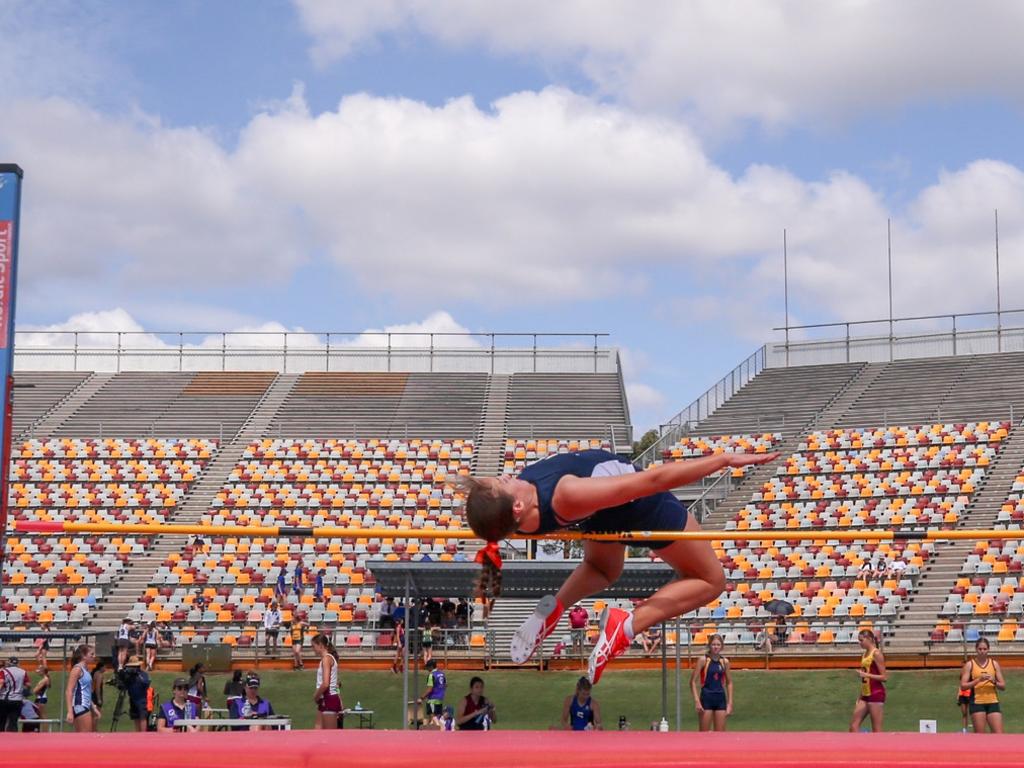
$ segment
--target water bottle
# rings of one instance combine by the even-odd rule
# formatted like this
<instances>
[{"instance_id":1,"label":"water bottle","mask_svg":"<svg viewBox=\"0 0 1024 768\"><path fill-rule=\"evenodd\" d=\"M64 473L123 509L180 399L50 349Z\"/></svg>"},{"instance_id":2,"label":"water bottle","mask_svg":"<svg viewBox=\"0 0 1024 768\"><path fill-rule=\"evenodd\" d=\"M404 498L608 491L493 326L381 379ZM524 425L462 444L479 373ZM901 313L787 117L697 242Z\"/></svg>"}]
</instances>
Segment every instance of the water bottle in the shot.
<instances>
[{"instance_id":1,"label":"water bottle","mask_svg":"<svg viewBox=\"0 0 1024 768\"><path fill-rule=\"evenodd\" d=\"M658 727L659 732L669 732L669 725L667 719L663 717L660 722Z\"/></svg>"},{"instance_id":2,"label":"water bottle","mask_svg":"<svg viewBox=\"0 0 1024 768\"><path fill-rule=\"evenodd\" d=\"M628 730L628 724L626 716L623 715L618 718L618 730L623 731Z\"/></svg>"},{"instance_id":3,"label":"water bottle","mask_svg":"<svg viewBox=\"0 0 1024 768\"><path fill-rule=\"evenodd\" d=\"M362 710L361 703L362 702L358 701L357 702L355 706L355 711L360 711Z\"/></svg>"}]
</instances>

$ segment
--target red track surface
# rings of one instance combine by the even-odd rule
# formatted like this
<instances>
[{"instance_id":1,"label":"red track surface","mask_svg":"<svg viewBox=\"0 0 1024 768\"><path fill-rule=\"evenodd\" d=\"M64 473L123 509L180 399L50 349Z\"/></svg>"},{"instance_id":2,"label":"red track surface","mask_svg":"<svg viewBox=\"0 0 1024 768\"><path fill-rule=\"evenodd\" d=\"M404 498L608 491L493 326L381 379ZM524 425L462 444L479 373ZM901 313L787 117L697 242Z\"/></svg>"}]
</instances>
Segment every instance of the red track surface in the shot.
<instances>
[{"instance_id":1,"label":"red track surface","mask_svg":"<svg viewBox=\"0 0 1024 768\"><path fill-rule=\"evenodd\" d=\"M0 765L33 768L136 768L198 768L205 765L223 768L280 768L341 766L356 768L421 768L438 765L469 768L526 768L533 765L554 768L593 768L597 766L711 766L718 768L779 768L786 766L863 768L873 766L915 766L1024 765L1024 735L982 736L955 734L855 734L809 733L663 734L647 732L568 733L515 731L480 733L403 732L346 730L333 732L156 734L0 734Z\"/></svg>"}]
</instances>

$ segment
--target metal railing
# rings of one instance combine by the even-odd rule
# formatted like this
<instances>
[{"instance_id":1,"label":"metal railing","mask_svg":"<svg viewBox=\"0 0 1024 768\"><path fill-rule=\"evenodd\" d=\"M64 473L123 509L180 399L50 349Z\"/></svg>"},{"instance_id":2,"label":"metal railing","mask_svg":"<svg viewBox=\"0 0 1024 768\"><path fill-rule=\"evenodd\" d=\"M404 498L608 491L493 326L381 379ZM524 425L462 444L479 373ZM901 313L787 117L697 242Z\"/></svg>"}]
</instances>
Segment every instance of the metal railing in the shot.
<instances>
[{"instance_id":1,"label":"metal railing","mask_svg":"<svg viewBox=\"0 0 1024 768\"><path fill-rule=\"evenodd\" d=\"M1003 321L1022 320L1024 309L912 316L855 321L800 325L783 325L772 330L786 334L784 340L769 345L766 367L779 367L846 362L881 362L909 358L985 354L1024 350L1024 325L1009 325ZM831 335L825 338L792 340L793 331L807 335L825 330L842 330L842 336ZM854 336L852 331L882 327L883 332ZM995 318L995 327L976 327L986 318Z\"/></svg>"},{"instance_id":2,"label":"metal railing","mask_svg":"<svg viewBox=\"0 0 1024 768\"><path fill-rule=\"evenodd\" d=\"M658 459L662 450L695 428L751 380L765 369L766 365L767 346L762 346L667 422L659 427L660 434L658 440L646 449L636 460L640 465L645 467Z\"/></svg>"},{"instance_id":3,"label":"metal railing","mask_svg":"<svg viewBox=\"0 0 1024 768\"><path fill-rule=\"evenodd\" d=\"M526 372L615 373L619 369L616 349L603 345L610 334L594 332L546 333L520 332L457 333L453 332L184 332L148 332L138 331L100 332L68 331L20 331L16 333L15 370L60 370L197 372L202 371L273 371L295 373L313 371L522 373Z\"/></svg>"}]
</instances>

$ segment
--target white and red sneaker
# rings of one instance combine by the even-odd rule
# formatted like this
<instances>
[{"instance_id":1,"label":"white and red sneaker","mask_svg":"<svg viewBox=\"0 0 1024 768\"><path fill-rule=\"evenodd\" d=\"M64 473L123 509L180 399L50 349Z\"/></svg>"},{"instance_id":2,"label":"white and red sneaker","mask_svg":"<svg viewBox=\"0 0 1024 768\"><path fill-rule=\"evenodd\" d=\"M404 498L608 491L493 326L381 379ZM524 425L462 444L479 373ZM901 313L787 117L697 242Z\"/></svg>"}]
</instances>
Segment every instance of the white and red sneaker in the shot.
<instances>
[{"instance_id":1,"label":"white and red sneaker","mask_svg":"<svg viewBox=\"0 0 1024 768\"><path fill-rule=\"evenodd\" d=\"M629 615L627 611L615 608L605 607L600 620L600 634L588 661L588 676L592 684L597 684L607 664L614 658L620 655L630 647L631 641L626 637L624 624Z\"/></svg>"},{"instance_id":2,"label":"white and red sneaker","mask_svg":"<svg viewBox=\"0 0 1024 768\"><path fill-rule=\"evenodd\" d=\"M510 647L510 654L513 662L519 664L526 663L533 655L543 642L555 629L564 611L563 607L554 595L547 595L539 601L533 613L517 630L513 636Z\"/></svg>"}]
</instances>

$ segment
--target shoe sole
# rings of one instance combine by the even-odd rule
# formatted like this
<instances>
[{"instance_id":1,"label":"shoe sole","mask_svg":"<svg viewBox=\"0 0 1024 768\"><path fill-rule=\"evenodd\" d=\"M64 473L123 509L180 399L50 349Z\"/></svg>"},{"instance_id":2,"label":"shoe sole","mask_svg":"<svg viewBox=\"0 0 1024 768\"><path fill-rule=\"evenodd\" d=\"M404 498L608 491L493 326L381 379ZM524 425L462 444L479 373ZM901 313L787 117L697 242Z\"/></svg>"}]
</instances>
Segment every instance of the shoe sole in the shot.
<instances>
[{"instance_id":1,"label":"shoe sole","mask_svg":"<svg viewBox=\"0 0 1024 768\"><path fill-rule=\"evenodd\" d=\"M513 663L520 664L526 663L543 643L544 637L537 643L537 637L542 631L547 618L557 607L557 601L554 595L547 595L539 601L533 613L516 631L512 638L510 645L510 655Z\"/></svg>"},{"instance_id":2,"label":"shoe sole","mask_svg":"<svg viewBox=\"0 0 1024 768\"><path fill-rule=\"evenodd\" d=\"M604 634L610 614L610 607L606 605L601 614L598 627L599 627L598 641L593 650L588 660L588 678L593 684L596 672L597 652Z\"/></svg>"}]
</instances>

